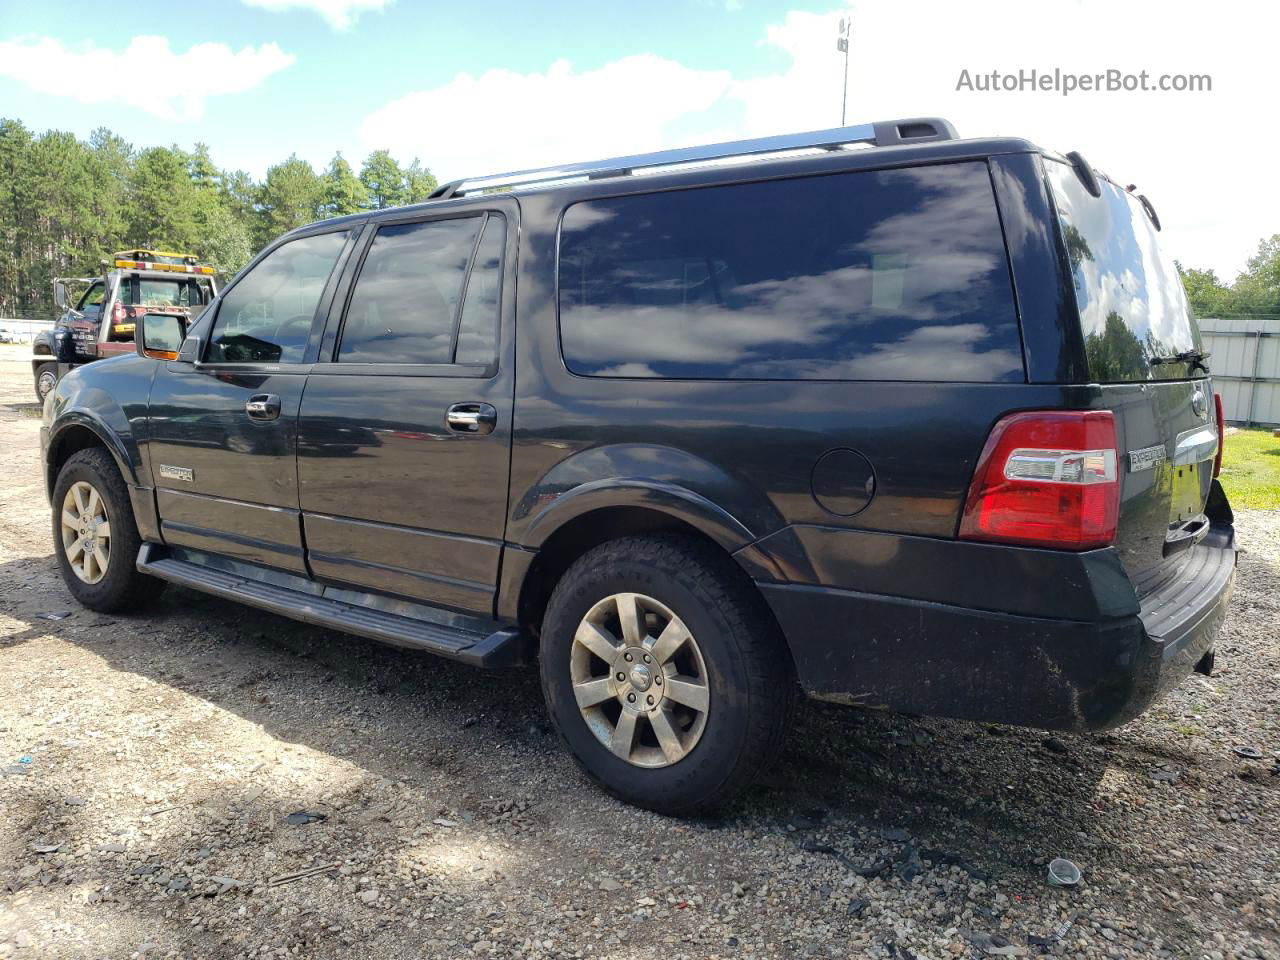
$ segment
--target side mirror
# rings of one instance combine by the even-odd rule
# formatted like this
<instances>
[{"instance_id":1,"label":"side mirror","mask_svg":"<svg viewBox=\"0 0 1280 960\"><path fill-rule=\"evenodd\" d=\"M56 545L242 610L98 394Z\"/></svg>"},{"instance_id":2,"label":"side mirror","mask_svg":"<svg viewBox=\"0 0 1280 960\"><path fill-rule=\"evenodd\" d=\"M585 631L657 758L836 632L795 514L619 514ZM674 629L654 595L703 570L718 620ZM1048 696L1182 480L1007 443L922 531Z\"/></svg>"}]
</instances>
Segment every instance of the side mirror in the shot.
<instances>
[{"instance_id":1,"label":"side mirror","mask_svg":"<svg viewBox=\"0 0 1280 960\"><path fill-rule=\"evenodd\" d=\"M184 341L186 325L184 317L173 314L148 313L143 315L135 333L135 345L139 355L166 360L175 360Z\"/></svg>"},{"instance_id":2,"label":"side mirror","mask_svg":"<svg viewBox=\"0 0 1280 960\"><path fill-rule=\"evenodd\" d=\"M68 301L68 296L65 282L61 280L54 280L54 298L56 306L62 310L67 309Z\"/></svg>"}]
</instances>

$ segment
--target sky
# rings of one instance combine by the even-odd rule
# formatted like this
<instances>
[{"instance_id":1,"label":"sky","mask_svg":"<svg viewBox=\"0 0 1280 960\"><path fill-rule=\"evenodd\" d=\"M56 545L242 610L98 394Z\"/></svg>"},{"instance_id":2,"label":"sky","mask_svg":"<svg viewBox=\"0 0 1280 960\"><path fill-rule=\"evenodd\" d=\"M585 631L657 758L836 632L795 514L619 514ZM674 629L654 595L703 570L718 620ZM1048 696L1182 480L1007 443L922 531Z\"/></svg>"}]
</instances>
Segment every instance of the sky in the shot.
<instances>
[{"instance_id":1,"label":"sky","mask_svg":"<svg viewBox=\"0 0 1280 960\"><path fill-rule=\"evenodd\" d=\"M404 163L416 157L442 180L722 140L833 127L840 124L844 59L835 46L839 21L851 18L846 111L848 123L916 116L945 116L963 136L1018 135L1060 152L1076 150L1120 183L1134 183L1157 205L1168 250L1185 265L1211 268L1230 282L1264 237L1280 232L1275 38L1280 35L1280 4L1234 1L1075 0L649 0L645 2L472 0L465 5L409 0L212 0L103 7L100 3L0 0L0 117L17 118L34 130L64 129L83 137L103 125L138 146L208 143L216 164L258 176L294 152L320 169L339 151L355 165L372 150L386 146ZM1042 74L1103 72L1208 75L1212 89L1196 91L981 90L982 76L1034 70Z\"/></svg>"}]
</instances>

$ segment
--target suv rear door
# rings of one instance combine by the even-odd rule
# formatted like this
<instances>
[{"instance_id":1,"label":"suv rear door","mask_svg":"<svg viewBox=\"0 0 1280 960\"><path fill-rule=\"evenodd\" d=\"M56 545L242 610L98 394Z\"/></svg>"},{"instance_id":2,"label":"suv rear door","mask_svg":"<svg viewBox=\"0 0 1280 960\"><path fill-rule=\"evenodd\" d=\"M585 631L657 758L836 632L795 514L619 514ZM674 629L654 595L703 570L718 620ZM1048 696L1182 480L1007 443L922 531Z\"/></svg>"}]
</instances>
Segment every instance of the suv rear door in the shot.
<instances>
[{"instance_id":1,"label":"suv rear door","mask_svg":"<svg viewBox=\"0 0 1280 960\"><path fill-rule=\"evenodd\" d=\"M1070 164L1047 158L1045 164L1057 209L1075 290L1089 381L1101 385L1101 406L1115 411L1122 489L1116 547L1140 594L1164 581L1163 571L1175 569L1185 550L1208 534L1206 508L1219 441L1212 384L1204 367L1192 359L1178 359L1202 351L1202 343L1175 264L1160 250L1155 216L1143 200L1100 177L1101 196L1093 196Z\"/></svg>"},{"instance_id":2,"label":"suv rear door","mask_svg":"<svg viewBox=\"0 0 1280 960\"><path fill-rule=\"evenodd\" d=\"M199 549L301 573L306 573L299 516L296 462L297 413L344 252L353 244L348 230L330 230L285 242L267 254L224 291L211 322L201 322L205 353L199 363L161 362L150 393L148 449L165 543Z\"/></svg>"},{"instance_id":3,"label":"suv rear door","mask_svg":"<svg viewBox=\"0 0 1280 960\"><path fill-rule=\"evenodd\" d=\"M382 220L371 226L337 297L318 363L309 378L299 420L298 475L308 563L316 578L491 616L505 526L509 476L513 389L514 268L518 207L511 198L489 198L434 215Z\"/></svg>"}]
</instances>

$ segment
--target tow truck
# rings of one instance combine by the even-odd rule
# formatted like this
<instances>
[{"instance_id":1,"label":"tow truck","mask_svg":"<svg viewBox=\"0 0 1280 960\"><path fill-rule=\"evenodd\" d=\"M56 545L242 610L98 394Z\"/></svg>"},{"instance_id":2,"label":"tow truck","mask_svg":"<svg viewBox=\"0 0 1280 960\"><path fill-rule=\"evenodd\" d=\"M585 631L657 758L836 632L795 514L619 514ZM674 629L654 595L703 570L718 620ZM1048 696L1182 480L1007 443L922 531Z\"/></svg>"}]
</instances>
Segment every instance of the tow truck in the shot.
<instances>
[{"instance_id":1,"label":"tow truck","mask_svg":"<svg viewBox=\"0 0 1280 960\"><path fill-rule=\"evenodd\" d=\"M199 263L196 256L185 253L140 249L116 252L104 265L104 274L98 277L54 278L54 301L63 312L53 330L33 343L32 367L36 397L41 403L65 373L74 367L120 353L134 353L134 338L137 319L145 313L175 313L190 321L217 295L214 267ZM69 288L80 289L84 289L72 304Z\"/></svg>"}]
</instances>

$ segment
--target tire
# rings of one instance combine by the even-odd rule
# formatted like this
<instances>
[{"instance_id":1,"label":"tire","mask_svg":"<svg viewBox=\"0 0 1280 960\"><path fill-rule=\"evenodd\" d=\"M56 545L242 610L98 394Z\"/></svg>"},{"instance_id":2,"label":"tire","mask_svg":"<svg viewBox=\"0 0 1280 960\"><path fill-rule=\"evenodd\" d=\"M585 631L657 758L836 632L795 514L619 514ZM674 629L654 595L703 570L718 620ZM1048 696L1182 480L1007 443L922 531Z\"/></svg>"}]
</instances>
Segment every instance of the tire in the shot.
<instances>
[{"instance_id":1,"label":"tire","mask_svg":"<svg viewBox=\"0 0 1280 960\"><path fill-rule=\"evenodd\" d=\"M57 362L44 362L39 364L34 368L35 390L38 402L43 403L47 395L56 386L58 379Z\"/></svg>"},{"instance_id":2,"label":"tire","mask_svg":"<svg viewBox=\"0 0 1280 960\"><path fill-rule=\"evenodd\" d=\"M90 448L73 454L60 470L53 492L53 539L62 577L73 597L85 607L106 613L135 609L159 596L167 583L137 572L135 564L141 543L126 486L112 456L103 448ZM67 525L66 520L76 520L76 525ZM86 551L85 544L94 545Z\"/></svg>"},{"instance_id":3,"label":"tire","mask_svg":"<svg viewBox=\"0 0 1280 960\"><path fill-rule=\"evenodd\" d=\"M541 684L553 723L581 768L611 794L627 802L665 814L686 815L709 811L753 783L767 762L777 756L789 729L797 692L794 667L772 613L746 576L715 546L684 535L630 537L603 544L580 557L557 583L545 616L540 644ZM629 635L620 621L633 602L638 612ZM683 629L690 638L670 654L665 636L680 637ZM636 711L641 714L632 727L624 715ZM644 706L650 695L657 695L657 706ZM597 633L611 642L602 647Z\"/></svg>"}]
</instances>

